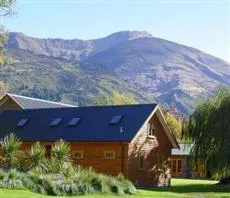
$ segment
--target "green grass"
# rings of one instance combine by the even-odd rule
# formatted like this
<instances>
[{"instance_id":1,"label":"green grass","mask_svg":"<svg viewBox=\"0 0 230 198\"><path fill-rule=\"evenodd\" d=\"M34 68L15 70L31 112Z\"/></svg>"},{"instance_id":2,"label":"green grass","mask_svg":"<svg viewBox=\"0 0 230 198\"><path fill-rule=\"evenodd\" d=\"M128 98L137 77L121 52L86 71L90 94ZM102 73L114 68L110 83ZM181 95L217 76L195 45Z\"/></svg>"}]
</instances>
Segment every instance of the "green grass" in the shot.
<instances>
[{"instance_id":1,"label":"green grass","mask_svg":"<svg viewBox=\"0 0 230 198\"><path fill-rule=\"evenodd\" d=\"M143 190L141 189L137 191L137 195L124 196L106 195L93 195L81 196L83 198L98 198L102 197L107 198L113 198L117 197L128 198L175 198L190 197L205 198L209 197L211 198L220 197L225 198L229 197L230 198L230 187L223 187L215 186L216 181L204 180L179 179L173 179L172 182L172 186L169 188L160 188L152 190ZM24 190L14 190L0 189L0 197L3 198L43 198L54 197L52 196L45 196L34 193ZM74 198L73 195L69 198ZM78 197L80 196L75 196L75 198Z\"/></svg>"}]
</instances>

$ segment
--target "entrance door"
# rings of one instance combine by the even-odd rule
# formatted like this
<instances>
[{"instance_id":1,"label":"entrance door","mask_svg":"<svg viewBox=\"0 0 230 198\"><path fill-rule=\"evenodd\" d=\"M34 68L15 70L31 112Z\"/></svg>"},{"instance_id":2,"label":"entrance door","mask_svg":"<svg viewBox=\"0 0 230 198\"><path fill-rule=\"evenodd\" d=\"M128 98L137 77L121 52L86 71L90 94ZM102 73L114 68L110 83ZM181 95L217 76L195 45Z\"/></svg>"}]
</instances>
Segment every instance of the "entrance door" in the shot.
<instances>
[{"instance_id":1,"label":"entrance door","mask_svg":"<svg viewBox=\"0 0 230 198\"><path fill-rule=\"evenodd\" d=\"M172 159L171 162L171 168L172 176L182 176L182 159Z\"/></svg>"}]
</instances>

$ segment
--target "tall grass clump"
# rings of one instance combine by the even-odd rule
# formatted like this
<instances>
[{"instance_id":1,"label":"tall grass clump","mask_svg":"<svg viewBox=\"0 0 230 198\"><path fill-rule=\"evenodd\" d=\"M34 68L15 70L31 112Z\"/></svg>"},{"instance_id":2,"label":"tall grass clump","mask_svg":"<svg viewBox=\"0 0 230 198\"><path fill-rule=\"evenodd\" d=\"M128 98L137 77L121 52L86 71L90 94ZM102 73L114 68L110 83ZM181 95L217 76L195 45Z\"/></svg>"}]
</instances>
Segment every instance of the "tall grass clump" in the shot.
<instances>
[{"instance_id":1,"label":"tall grass clump","mask_svg":"<svg viewBox=\"0 0 230 198\"><path fill-rule=\"evenodd\" d=\"M12 133L10 133L10 134L6 136L0 140L0 145L2 153L1 160L3 164L4 167L8 169L12 167L14 167L17 162L19 154L20 154L20 150L19 150L22 143L19 138L18 138Z\"/></svg>"}]
</instances>

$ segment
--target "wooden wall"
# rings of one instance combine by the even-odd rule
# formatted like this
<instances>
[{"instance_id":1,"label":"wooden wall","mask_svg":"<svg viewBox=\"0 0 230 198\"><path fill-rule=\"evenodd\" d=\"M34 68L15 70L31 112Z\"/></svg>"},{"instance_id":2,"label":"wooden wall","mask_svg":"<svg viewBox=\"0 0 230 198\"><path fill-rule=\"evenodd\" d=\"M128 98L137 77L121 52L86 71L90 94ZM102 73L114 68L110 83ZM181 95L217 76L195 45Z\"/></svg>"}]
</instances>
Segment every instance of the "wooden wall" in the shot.
<instances>
[{"instance_id":1,"label":"wooden wall","mask_svg":"<svg viewBox=\"0 0 230 198\"><path fill-rule=\"evenodd\" d=\"M136 137L133 141L129 146L129 158L128 171L128 175L135 185L140 186L148 187L163 186L169 186L171 177L170 173L170 169L168 161L169 157L170 158L172 146L168 139L167 135L166 135L162 126L156 114L151 118L150 123L154 124L156 128L154 137L148 137L148 124L146 123L141 129L138 133ZM140 170L138 166L139 158L140 155L144 155L144 169Z\"/></svg>"},{"instance_id":2,"label":"wooden wall","mask_svg":"<svg viewBox=\"0 0 230 198\"><path fill-rule=\"evenodd\" d=\"M104 173L112 175L117 175L121 172L125 175L127 176L128 168L127 160L128 156L128 145L127 143L117 142L71 142L70 144L71 148L72 158L74 164L77 165L81 165L84 167L90 167L94 168L97 172ZM104 152L106 151L110 151L115 152L115 159L105 159ZM77 151L83 151L83 158L81 159L76 159L73 154ZM28 142L27 143L23 143L22 149L24 150L28 150L31 146L34 143ZM43 145L51 144L52 145L55 143L51 142L42 142Z\"/></svg>"}]
</instances>

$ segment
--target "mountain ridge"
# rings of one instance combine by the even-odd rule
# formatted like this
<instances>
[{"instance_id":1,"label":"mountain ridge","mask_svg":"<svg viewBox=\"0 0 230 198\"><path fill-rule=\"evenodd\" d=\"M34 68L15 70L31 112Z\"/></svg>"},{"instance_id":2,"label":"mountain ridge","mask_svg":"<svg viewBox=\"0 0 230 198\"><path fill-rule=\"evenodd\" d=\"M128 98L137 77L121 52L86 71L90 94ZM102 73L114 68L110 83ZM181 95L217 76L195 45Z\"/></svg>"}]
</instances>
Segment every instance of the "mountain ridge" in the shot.
<instances>
[{"instance_id":1,"label":"mountain ridge","mask_svg":"<svg viewBox=\"0 0 230 198\"><path fill-rule=\"evenodd\" d=\"M209 96L218 84L230 85L230 64L225 61L194 48L163 39L155 37L148 33L143 31L122 31L107 36L103 38L87 40L74 39L70 40L62 39L43 39L28 37L24 34L12 33L9 34L9 41L7 46L9 53L16 59L15 64L23 67L27 64L36 64L42 68L45 59L47 64L54 66L52 61L57 62L58 59L65 60L70 64L75 65L76 63L81 64L85 74L91 70L102 73L110 79L112 75L116 76L121 82L127 81L127 86L135 87L140 93L145 95L147 101L155 100L161 103L178 108L182 113L188 113L197 105L192 103L200 98ZM23 55L24 60L19 56L24 53L28 55ZM26 56L34 56L28 60ZM70 80L66 85L72 84ZM132 91L137 97L137 92ZM82 92L88 92L85 88ZM89 102L88 98L84 99ZM37 63L33 59L38 60ZM73 71L75 67L71 67ZM95 75L91 77L97 78ZM63 71L66 68L62 67ZM33 69L32 72L37 72Z\"/></svg>"}]
</instances>

